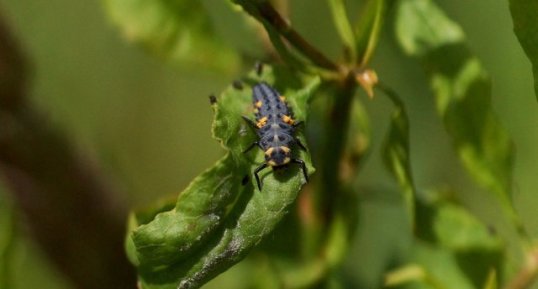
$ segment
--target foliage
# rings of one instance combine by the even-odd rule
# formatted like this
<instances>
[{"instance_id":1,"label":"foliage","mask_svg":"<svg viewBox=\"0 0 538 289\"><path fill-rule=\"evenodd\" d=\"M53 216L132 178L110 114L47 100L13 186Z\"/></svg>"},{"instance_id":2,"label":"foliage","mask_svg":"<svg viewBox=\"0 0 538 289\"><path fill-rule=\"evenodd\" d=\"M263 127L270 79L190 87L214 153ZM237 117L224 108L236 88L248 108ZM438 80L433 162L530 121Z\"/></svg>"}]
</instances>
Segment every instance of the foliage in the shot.
<instances>
[{"instance_id":1,"label":"foliage","mask_svg":"<svg viewBox=\"0 0 538 289\"><path fill-rule=\"evenodd\" d=\"M400 192L398 202L405 212L407 228L401 230L401 238L410 241L405 253L390 260L379 277L387 288L517 289L530 287L538 273L535 262L522 262L511 255L508 238L497 233L458 198L453 188L422 188L413 175L410 111L407 98L377 74L373 58L383 34L391 31L404 56L420 64L434 99L435 110L455 153L471 180L502 208L502 214L516 233L515 250L531 261L537 259L537 250L512 201L513 183L514 143L492 108L492 80L478 58L470 51L463 28L432 0L327 0L326 4L339 40L340 56L331 57L307 39L287 19L287 1L249 0L214 1L162 0L102 0L109 17L125 37L166 62L218 71L228 77L253 66L253 58L262 58L266 63L249 72L210 100L214 114L212 134L224 149L224 156L211 167L194 178L188 187L174 197L131 213L125 245L129 260L137 268L139 287L144 289L199 288L239 263L248 264L247 273L257 277L239 284L241 288L343 288L346 284L342 268L359 224L359 205L362 200L361 168L377 144L372 141L369 113L364 104L364 94L374 103L387 98L392 106L391 116L375 116L388 119L389 124L379 153L394 184ZM252 86L263 81L276 88L286 99L296 119L305 123L297 128L296 137L307 146L305 151L293 146L293 156L305 162L310 180L307 184L300 167L292 164L262 171L263 188L258 190L252 173L265 161L263 151L244 151L257 140L255 132L241 116L252 116ZM538 1L509 0L515 34L533 66L536 90L538 95ZM13 243L13 218L10 207L3 223L0 244L0 286L9 283L9 248ZM356 266L368 266L359 259ZM360 7L358 12L349 7Z\"/></svg>"},{"instance_id":2,"label":"foliage","mask_svg":"<svg viewBox=\"0 0 538 289\"><path fill-rule=\"evenodd\" d=\"M215 117L213 128L213 136L221 142L228 153L210 169L195 179L187 189L181 193L175 207L169 211L160 206L143 219L133 220L133 230L128 241L132 261L140 267L139 272L143 286L150 288L177 288L196 288L212 277L239 261L273 229L287 212L294 201L304 180L298 168L263 176L263 191L257 191L252 183L242 184L242 179L250 177L251 172L264 160L260 155L252 159L247 157L243 152L254 140L240 116L251 101L249 89L236 90L231 85L214 103ZM260 78L281 85L289 98L297 118L302 119L306 114L306 105L319 83L317 78L304 82L284 72L267 70ZM307 154L301 152L299 157L307 162L309 174L314 172ZM258 81L257 77L252 77L244 81L251 83Z\"/></svg>"},{"instance_id":3,"label":"foliage","mask_svg":"<svg viewBox=\"0 0 538 289\"><path fill-rule=\"evenodd\" d=\"M276 281L288 288L310 287L333 284L335 271L342 261L356 226L357 188L355 184L358 168L368 151L369 139L367 115L355 98L355 87L362 87L371 98L376 87L394 103L394 109L382 151L386 166L400 186L414 240L408 256L387 276L386 287L410 286L420 288L495 288L504 282L506 244L451 195L441 193L419 194L414 184L411 167L408 113L396 90L379 80L369 64L380 38L381 28L393 17L395 35L403 51L421 63L435 97L437 111L456 152L469 175L498 201L507 217L518 231L522 246L528 243L528 236L511 202L513 147L510 137L491 108L491 80L477 58L467 48L463 29L452 20L432 0L363 0L359 19L355 24L349 20L346 2L339 0L327 0L344 51L341 62L334 62L306 40L265 0L234 0L234 4L255 19L266 32L275 50L287 67L266 67L261 77L252 72L243 80L244 88L229 87L216 99L213 135L227 150L226 156L197 178L179 196L175 205L170 203L137 213L133 216L127 242L129 257L138 268L142 288L197 288L244 258L255 248L277 263L285 249L278 246L259 246L271 232L294 235L294 226L298 228L294 236L275 236L303 249L284 258L293 265L286 270L299 270L301 282L290 282L286 273L277 273ZM313 181L303 190L301 200L295 201L302 186L301 175L296 168L264 174L264 187L261 193L251 183L240 184L263 160L261 156L252 157L241 152L255 140L241 119L250 103L250 86L262 80L270 83L285 94L298 119L309 119L307 125L309 153L300 152L300 157L307 161L310 173L314 172L310 153L318 170ZM196 60L211 66L215 60L201 58L199 48L212 57L227 57L230 51L209 27L211 22L201 3L155 1L144 4L136 0L106 0L111 16L127 34L149 46L170 52L189 43L184 40L186 34L193 34L193 42L203 46L180 50L185 60ZM522 1L511 1L516 33L533 64L537 56L535 45L535 4ZM294 221L279 224L288 213L296 210L304 215L292 213ZM310 102L315 93L321 99Z\"/></svg>"}]
</instances>

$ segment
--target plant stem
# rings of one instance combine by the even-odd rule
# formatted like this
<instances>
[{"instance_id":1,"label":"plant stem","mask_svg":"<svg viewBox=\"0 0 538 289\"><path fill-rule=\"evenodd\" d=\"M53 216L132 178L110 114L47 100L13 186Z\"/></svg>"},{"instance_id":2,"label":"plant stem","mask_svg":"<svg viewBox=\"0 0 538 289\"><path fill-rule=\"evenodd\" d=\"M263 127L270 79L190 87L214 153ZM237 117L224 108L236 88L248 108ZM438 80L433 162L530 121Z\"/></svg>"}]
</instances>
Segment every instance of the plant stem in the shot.
<instances>
[{"instance_id":1,"label":"plant stem","mask_svg":"<svg viewBox=\"0 0 538 289\"><path fill-rule=\"evenodd\" d=\"M327 123L324 148L321 169L320 199L319 204L324 209L323 215L326 220L331 220L333 216L333 209L335 208L339 193L343 190L339 180L340 174L339 172L341 160L343 156L347 139L347 130L348 130L353 97L356 87L356 83L351 72L340 85L334 96L333 102L330 108Z\"/></svg>"},{"instance_id":2,"label":"plant stem","mask_svg":"<svg viewBox=\"0 0 538 289\"><path fill-rule=\"evenodd\" d=\"M337 72L341 71L338 65L337 65L303 38L299 33L292 28L288 22L284 20L278 12L267 2L256 4L255 8L258 15L269 24L292 45L300 52L314 63L322 68L323 68ZM252 12L248 8L247 11Z\"/></svg>"}]
</instances>

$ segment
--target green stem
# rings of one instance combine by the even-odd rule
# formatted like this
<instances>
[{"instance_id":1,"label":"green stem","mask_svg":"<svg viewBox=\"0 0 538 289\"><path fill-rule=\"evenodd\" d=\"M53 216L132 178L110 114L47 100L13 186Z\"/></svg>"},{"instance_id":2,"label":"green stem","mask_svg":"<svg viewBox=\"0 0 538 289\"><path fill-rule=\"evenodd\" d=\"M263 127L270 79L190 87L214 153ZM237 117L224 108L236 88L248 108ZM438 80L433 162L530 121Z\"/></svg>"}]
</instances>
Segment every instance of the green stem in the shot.
<instances>
[{"instance_id":1,"label":"green stem","mask_svg":"<svg viewBox=\"0 0 538 289\"><path fill-rule=\"evenodd\" d=\"M344 152L346 143L353 97L356 86L356 82L350 73L346 78L334 95L333 102L330 108L327 123L324 150L322 155L326 157L322 160L321 173L320 197L319 203L323 210L322 214L326 220L331 220L334 214L333 209L335 208L338 197L343 190L339 180L340 174L340 165Z\"/></svg>"},{"instance_id":2,"label":"green stem","mask_svg":"<svg viewBox=\"0 0 538 289\"><path fill-rule=\"evenodd\" d=\"M297 55L293 54L288 48L281 38L277 31L275 31L274 27L270 25L266 20L262 20L262 24L263 24L268 34L270 40L273 46L278 53L282 60L283 60L289 65L296 68L301 71L307 70L306 64L304 60L297 57Z\"/></svg>"},{"instance_id":3,"label":"green stem","mask_svg":"<svg viewBox=\"0 0 538 289\"><path fill-rule=\"evenodd\" d=\"M322 68L338 72L340 67L337 65L303 38L298 32L294 30L288 22L284 20L278 12L267 2L263 2L255 4L254 8L248 7L244 7L248 11L255 16L257 15L269 24L295 48L315 64ZM256 11L252 11L251 9L256 9Z\"/></svg>"}]
</instances>

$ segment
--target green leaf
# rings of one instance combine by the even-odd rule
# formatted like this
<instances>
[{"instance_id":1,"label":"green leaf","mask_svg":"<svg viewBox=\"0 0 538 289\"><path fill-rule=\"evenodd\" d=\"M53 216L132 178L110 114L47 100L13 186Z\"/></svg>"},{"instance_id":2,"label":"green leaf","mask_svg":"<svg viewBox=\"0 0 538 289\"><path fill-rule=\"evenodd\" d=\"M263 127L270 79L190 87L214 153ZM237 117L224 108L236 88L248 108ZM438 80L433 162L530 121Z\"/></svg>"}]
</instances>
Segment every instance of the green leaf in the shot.
<instances>
[{"instance_id":1,"label":"green leaf","mask_svg":"<svg viewBox=\"0 0 538 289\"><path fill-rule=\"evenodd\" d=\"M420 57L434 93L438 112L457 152L466 169L476 182L493 193L499 201L505 212L518 229L522 231L521 224L512 206L510 195L512 182L513 144L509 136L491 109L491 81L478 59L471 54L463 41L464 37L461 27L452 21L431 0L402 0L399 5L396 16L396 29L397 37L404 51L413 56Z\"/></svg>"},{"instance_id":2,"label":"green leaf","mask_svg":"<svg viewBox=\"0 0 538 289\"><path fill-rule=\"evenodd\" d=\"M250 250L263 240L275 227L286 214L290 206L294 201L304 181L300 168L291 164L287 170L272 171L268 169L260 175L263 180L263 189L260 193L251 181L242 185L244 178L250 178L253 171L263 160L263 154L254 150L246 154L242 153L255 139L255 135L240 116L251 113L252 100L249 85L240 91L231 87L224 91L213 105L215 112L213 127L213 135L229 152L211 168L199 176L179 195L176 205L172 210L164 211L166 204L132 218L132 222L144 221L133 226L128 238L126 247L131 260L138 268L142 288L197 288L244 258ZM284 70L276 70L266 67L263 77L252 76L245 80L245 84L251 85L261 80L271 83L285 96L297 119L305 119L308 101L319 83L319 78L301 79ZM307 164L309 174L314 173L309 154L296 149L296 156L304 160ZM299 131L298 138L304 138Z\"/></svg>"},{"instance_id":3,"label":"green leaf","mask_svg":"<svg viewBox=\"0 0 538 289\"><path fill-rule=\"evenodd\" d=\"M413 249L414 260L413 263L418 263L427 273L426 281L432 288L447 289L455 288L462 289L473 289L475 288L465 274L458 265L456 256L449 251L442 248L426 245L416 245Z\"/></svg>"},{"instance_id":4,"label":"green leaf","mask_svg":"<svg viewBox=\"0 0 538 289\"><path fill-rule=\"evenodd\" d=\"M444 46L464 41L464 33L459 25L450 20L438 6L430 0L402 0L397 7L395 29L397 39L405 52L414 56L423 56L431 51Z\"/></svg>"},{"instance_id":5,"label":"green leaf","mask_svg":"<svg viewBox=\"0 0 538 289\"><path fill-rule=\"evenodd\" d=\"M359 66L365 67L373 55L378 42L381 30L385 17L387 5L386 0L367 0L363 6L362 12L356 27L357 35L356 45L355 46L357 50L358 58L357 58Z\"/></svg>"},{"instance_id":6,"label":"green leaf","mask_svg":"<svg viewBox=\"0 0 538 289\"><path fill-rule=\"evenodd\" d=\"M492 270L494 269L490 270L488 277L483 286L482 289L498 289L497 276L496 270Z\"/></svg>"},{"instance_id":7,"label":"green leaf","mask_svg":"<svg viewBox=\"0 0 538 289\"><path fill-rule=\"evenodd\" d=\"M356 54L355 45L356 42L354 33L350 24L346 10L345 4L343 0L327 0L332 13L334 23L341 39L345 47L349 51L351 61L355 62L356 58Z\"/></svg>"},{"instance_id":8,"label":"green leaf","mask_svg":"<svg viewBox=\"0 0 538 289\"><path fill-rule=\"evenodd\" d=\"M504 245L499 237L490 232L487 227L474 217L463 207L455 203L442 199L418 202L417 208L418 234L409 260L409 264L387 275L387 283L392 286L401 285L408 283L422 284L426 288L460 288L464 289L483 288L485 284L492 282L492 272L499 272L504 256Z\"/></svg>"},{"instance_id":9,"label":"green leaf","mask_svg":"<svg viewBox=\"0 0 538 289\"><path fill-rule=\"evenodd\" d=\"M415 197L416 191L413 180L411 166L409 142L409 120L403 103L393 91L380 85L380 87L390 98L393 102L395 107L391 116L391 120L389 129L383 145L383 158L385 165L396 179L402 191L407 212L409 216L411 227L414 227L415 219Z\"/></svg>"},{"instance_id":10,"label":"green leaf","mask_svg":"<svg viewBox=\"0 0 538 289\"><path fill-rule=\"evenodd\" d=\"M500 239L496 238L487 228L463 208L455 204L447 203L438 207L433 221L433 228L438 244L455 252L464 252L478 248L482 250L499 250L502 246Z\"/></svg>"},{"instance_id":11,"label":"green leaf","mask_svg":"<svg viewBox=\"0 0 538 289\"><path fill-rule=\"evenodd\" d=\"M421 219L421 229L431 230L431 236L428 237L424 234L419 234L419 238L430 243L428 247L433 245L440 250L448 251L454 259L460 274L465 275L468 280L471 281L474 288L481 288L489 278L492 270L499 272L504 255L504 245L500 238L492 232L481 222L473 216L463 207L455 203L444 200L438 200L427 202L420 202L417 215L417 219ZM431 268L436 260L431 260L432 263L427 265L426 268ZM463 288L456 286L447 286L447 288ZM438 275L442 275L441 271Z\"/></svg>"},{"instance_id":12,"label":"green leaf","mask_svg":"<svg viewBox=\"0 0 538 289\"><path fill-rule=\"evenodd\" d=\"M531 62L533 67L535 92L535 93L538 98L538 20L538 0L510 0L510 9L513 21L514 31L527 56Z\"/></svg>"},{"instance_id":13,"label":"green leaf","mask_svg":"<svg viewBox=\"0 0 538 289\"><path fill-rule=\"evenodd\" d=\"M155 0L151 1L139 0L104 0L107 12L114 23L120 28L127 39L141 45L153 53L161 57L196 65L200 64L230 72L238 68L239 60L238 55L217 36L208 15L204 5L211 5L211 1L165 0Z\"/></svg>"}]
</instances>

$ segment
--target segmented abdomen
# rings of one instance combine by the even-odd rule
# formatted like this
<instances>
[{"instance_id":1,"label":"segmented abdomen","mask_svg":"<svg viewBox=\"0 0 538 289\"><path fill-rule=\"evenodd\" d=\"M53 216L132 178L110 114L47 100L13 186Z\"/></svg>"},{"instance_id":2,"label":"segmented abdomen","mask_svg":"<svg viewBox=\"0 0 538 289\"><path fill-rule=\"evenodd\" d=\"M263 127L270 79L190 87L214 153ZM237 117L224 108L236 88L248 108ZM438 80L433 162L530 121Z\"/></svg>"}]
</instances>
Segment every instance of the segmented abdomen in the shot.
<instances>
[{"instance_id":1,"label":"segmented abdomen","mask_svg":"<svg viewBox=\"0 0 538 289\"><path fill-rule=\"evenodd\" d=\"M255 109L256 124L258 128L257 133L260 139L260 145L264 151L272 147L289 147L294 140L293 134L294 134L293 120L291 114L284 97L279 94L276 90L264 82L256 84L253 88L253 102Z\"/></svg>"}]
</instances>

